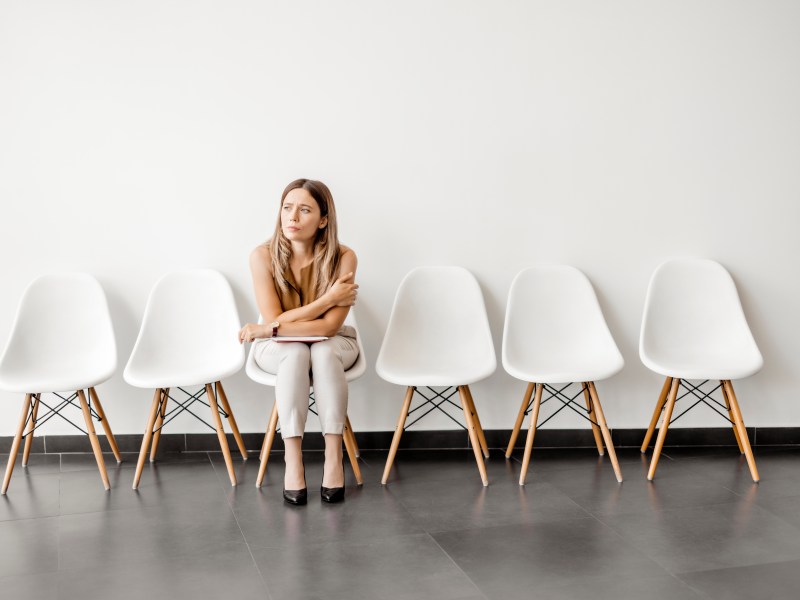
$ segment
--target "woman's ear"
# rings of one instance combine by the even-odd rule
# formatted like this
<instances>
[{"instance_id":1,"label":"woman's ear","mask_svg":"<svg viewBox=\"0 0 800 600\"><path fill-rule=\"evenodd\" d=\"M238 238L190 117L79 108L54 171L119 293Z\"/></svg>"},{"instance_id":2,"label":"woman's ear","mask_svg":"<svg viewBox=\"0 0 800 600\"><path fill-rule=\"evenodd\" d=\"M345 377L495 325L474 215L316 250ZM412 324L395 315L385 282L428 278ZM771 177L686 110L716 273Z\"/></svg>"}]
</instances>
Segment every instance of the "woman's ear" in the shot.
<instances>
[{"instance_id":1,"label":"woman's ear","mask_svg":"<svg viewBox=\"0 0 800 600\"><path fill-rule=\"evenodd\" d=\"M327 216L323 216L321 220L319 225L319 229L323 229L327 224L328 220Z\"/></svg>"}]
</instances>

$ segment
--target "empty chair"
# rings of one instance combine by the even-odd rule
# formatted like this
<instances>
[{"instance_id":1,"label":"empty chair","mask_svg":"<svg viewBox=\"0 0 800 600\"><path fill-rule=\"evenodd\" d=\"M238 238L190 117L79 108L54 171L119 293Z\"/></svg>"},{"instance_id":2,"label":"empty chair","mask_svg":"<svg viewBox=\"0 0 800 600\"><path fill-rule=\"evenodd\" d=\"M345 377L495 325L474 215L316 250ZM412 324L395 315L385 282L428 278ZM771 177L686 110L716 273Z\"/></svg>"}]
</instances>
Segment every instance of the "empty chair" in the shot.
<instances>
[{"instance_id":1,"label":"empty chair","mask_svg":"<svg viewBox=\"0 0 800 600\"><path fill-rule=\"evenodd\" d=\"M19 306L8 343L0 360L0 390L25 394L21 416L13 442L2 488L3 495L7 491L21 441L25 437L22 466L27 466L35 429L57 414L71 423L61 412L67 406L79 407L83 414L86 430L74 426L89 436L104 487L108 490L110 486L101 450L91 417L101 422L114 455L121 462L118 448L95 388L113 375L117 364L116 344L106 298L102 288L96 279L85 273L66 273L43 276L32 282L25 292ZM57 397L51 408L41 396L50 392ZM45 407L46 413L39 415L40 405Z\"/></svg>"},{"instance_id":2,"label":"empty chair","mask_svg":"<svg viewBox=\"0 0 800 600\"><path fill-rule=\"evenodd\" d=\"M622 369L624 361L607 326L592 286L587 277L579 270L570 266L546 266L525 269L516 276L511 286L505 320L502 353L503 366L510 375L528 383L505 456L510 457L526 413L532 412L519 483L524 486L541 405L556 398L562 405L546 421L564 408L569 408L590 422L599 454L604 455L604 442L617 479L621 482L622 476L594 382L611 377ZM578 383L582 389L572 396L567 391L572 383ZM575 401L582 394L586 408ZM544 390L550 395L542 400Z\"/></svg>"},{"instance_id":3,"label":"empty chair","mask_svg":"<svg viewBox=\"0 0 800 600\"><path fill-rule=\"evenodd\" d=\"M279 418L277 402L274 402L260 455L261 462L256 483L257 488L262 485L274 437L277 431ZM352 326L356 331L356 341L359 353L355 363L345 371L345 378L348 384L362 376L366 370L366 359L359 331L357 327L354 308L351 308L345 320L344 325ZM343 434L344 443L358 485L362 485L363 481L358 461L359 452L354 433L348 416L345 423ZM256 363L254 349L258 343L252 343L246 365L246 373L252 380L263 385L274 387L277 379L276 375L265 371ZM316 414L313 408L313 382L309 396L309 402L310 410ZM259 323L264 322L259 317Z\"/></svg>"},{"instance_id":4,"label":"empty chair","mask_svg":"<svg viewBox=\"0 0 800 600\"><path fill-rule=\"evenodd\" d=\"M408 415L430 404L430 410L438 409L452 418L441 406L454 405L449 399L458 392L469 436L483 485L489 485L481 450L488 459L488 448L469 386L490 376L496 369L495 353L481 290L473 275L462 267L419 267L408 273L399 286L376 366L377 374L386 381L406 387L405 396L382 478L382 484L387 483ZM410 407L415 392L424 402L410 412ZM419 388L427 388L432 396L423 394Z\"/></svg>"},{"instance_id":5,"label":"empty chair","mask_svg":"<svg viewBox=\"0 0 800 600\"><path fill-rule=\"evenodd\" d=\"M243 459L247 460L247 454L232 411L220 380L239 372L244 362L244 351L237 338L240 323L231 288L222 274L209 268L172 272L159 279L150 293L139 334L124 373L125 380L132 386L155 390L137 465L133 486L137 489L148 450L154 461L162 428L179 414L187 410L197 401L210 408L213 425L205 424L216 431L232 485L237 484L232 461L220 415L227 417ZM168 411L171 390L177 390L188 396L187 400L175 401L175 407ZM200 390L194 393L183 388L200 386ZM194 412L189 412L202 421Z\"/></svg>"},{"instance_id":6,"label":"empty chair","mask_svg":"<svg viewBox=\"0 0 800 600\"><path fill-rule=\"evenodd\" d=\"M640 357L645 366L666 378L641 449L646 452L662 411L665 415L656 442L648 476L649 481L653 479L669 426L675 420L698 403L704 403L732 423L734 435L741 452L745 454L753 480L757 482L759 477L754 458L731 380L747 377L759 371L763 364L763 359L746 321L735 285L729 273L719 263L705 259L688 258L667 261L658 267L651 278L646 298L640 338ZM676 418L672 417L676 401L690 395L694 403ZM720 381L711 391L701 390L702 386L711 381ZM717 389L721 390L723 404L710 396ZM692 384L687 380L700 380L699 385ZM686 392L678 397L681 387Z\"/></svg>"}]
</instances>

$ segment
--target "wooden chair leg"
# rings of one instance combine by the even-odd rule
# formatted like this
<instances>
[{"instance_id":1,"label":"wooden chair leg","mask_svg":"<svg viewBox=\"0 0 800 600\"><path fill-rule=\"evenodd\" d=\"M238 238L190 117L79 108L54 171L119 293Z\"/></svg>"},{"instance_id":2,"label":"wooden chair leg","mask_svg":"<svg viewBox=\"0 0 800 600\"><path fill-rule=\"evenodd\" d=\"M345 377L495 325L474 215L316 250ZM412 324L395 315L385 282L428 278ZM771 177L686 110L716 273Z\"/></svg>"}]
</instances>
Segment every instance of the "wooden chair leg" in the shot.
<instances>
[{"instance_id":1,"label":"wooden chair leg","mask_svg":"<svg viewBox=\"0 0 800 600\"><path fill-rule=\"evenodd\" d=\"M591 397L588 385L586 383L582 383L584 397L586 406L589 413L589 417L591 420L591 425L598 452L600 456L604 456L604 450L601 431L597 419L595 411L593 410Z\"/></svg>"},{"instance_id":2,"label":"wooden chair leg","mask_svg":"<svg viewBox=\"0 0 800 600\"><path fill-rule=\"evenodd\" d=\"M471 445L473 450L483 486L488 486L488 477L485 465L481 451L481 447L474 418L472 412L469 400L469 394L467 386L459 386L458 389L460 394L462 409L464 413Z\"/></svg>"},{"instance_id":3,"label":"wooden chair leg","mask_svg":"<svg viewBox=\"0 0 800 600\"><path fill-rule=\"evenodd\" d=\"M642 445L640 449L642 453L646 452L657 424L660 416L665 406L672 383L672 378L667 377L663 386L655 408L646 434Z\"/></svg>"},{"instance_id":4,"label":"wooden chair leg","mask_svg":"<svg viewBox=\"0 0 800 600\"><path fill-rule=\"evenodd\" d=\"M744 454L744 450L739 434L733 412L732 411L730 402L728 398L725 382L724 381L720 381L722 387L721 388L722 393L732 425L732 427L737 444L738 447L741 454Z\"/></svg>"},{"instance_id":5,"label":"wooden chair leg","mask_svg":"<svg viewBox=\"0 0 800 600\"><path fill-rule=\"evenodd\" d=\"M95 403L95 410L100 419L102 425L107 439L113 453L118 464L122 462L121 455L116 441L94 386L89 389L90 398Z\"/></svg>"},{"instance_id":6,"label":"wooden chair leg","mask_svg":"<svg viewBox=\"0 0 800 600\"><path fill-rule=\"evenodd\" d=\"M210 383L205 385L212 416L216 429L220 445L227 469L231 485L235 486L237 483L231 455L226 436L224 430L216 399L212 385Z\"/></svg>"},{"instance_id":7,"label":"wooden chair leg","mask_svg":"<svg viewBox=\"0 0 800 600\"><path fill-rule=\"evenodd\" d=\"M221 382L216 382L216 388L219 399L223 409L228 416L228 420L232 429L233 435L243 459L244 460L248 460L248 454L241 435L238 428L233 412L229 404L227 397L223 388Z\"/></svg>"},{"instance_id":8,"label":"wooden chair leg","mask_svg":"<svg viewBox=\"0 0 800 600\"><path fill-rule=\"evenodd\" d=\"M519 482L519 485L525 485L526 476L530 461L530 457L537 425L543 387L542 384L537 383L535 386L534 400L531 413L529 429L527 433L522 465Z\"/></svg>"},{"instance_id":9,"label":"wooden chair leg","mask_svg":"<svg viewBox=\"0 0 800 600\"><path fill-rule=\"evenodd\" d=\"M77 390L80 403L88 433L103 484L106 490L110 490L110 484L107 473L105 463L99 441L95 430L91 413L83 390Z\"/></svg>"},{"instance_id":10,"label":"wooden chair leg","mask_svg":"<svg viewBox=\"0 0 800 600\"><path fill-rule=\"evenodd\" d=\"M474 400L471 394L471 391L468 386L463 386L465 390L467 400L468 400L471 413L476 430L481 449L485 458L489 458L489 451L485 436L476 407L475 408Z\"/></svg>"},{"instance_id":11,"label":"wooden chair leg","mask_svg":"<svg viewBox=\"0 0 800 600\"><path fill-rule=\"evenodd\" d=\"M666 404L662 425L659 430L647 477L648 480L652 481L654 477L660 455L663 448L666 436L671 419L675 404L680 383L680 379L674 378L671 383L671 387Z\"/></svg>"},{"instance_id":12,"label":"wooden chair leg","mask_svg":"<svg viewBox=\"0 0 800 600\"><path fill-rule=\"evenodd\" d=\"M277 427L278 418L277 401L273 404L273 407L262 447L260 464L256 483L256 487L261 487L265 475L267 464Z\"/></svg>"},{"instance_id":13,"label":"wooden chair leg","mask_svg":"<svg viewBox=\"0 0 800 600\"><path fill-rule=\"evenodd\" d=\"M1 492L2 496L6 494L14 468L16 457L18 453L29 412L31 409L31 394L26 394L23 402L22 411L20 419L10 452Z\"/></svg>"},{"instance_id":14,"label":"wooden chair leg","mask_svg":"<svg viewBox=\"0 0 800 600\"><path fill-rule=\"evenodd\" d=\"M31 416L25 436L25 442L23 454L22 466L27 467L34 435L34 431L36 424L41 394L36 393Z\"/></svg>"},{"instance_id":15,"label":"wooden chair leg","mask_svg":"<svg viewBox=\"0 0 800 600\"><path fill-rule=\"evenodd\" d=\"M528 383L521 406L520 407L514 427L512 431L510 439L505 456L508 460L511 456L523 422L526 410L535 387L535 383Z\"/></svg>"},{"instance_id":16,"label":"wooden chair leg","mask_svg":"<svg viewBox=\"0 0 800 600\"><path fill-rule=\"evenodd\" d=\"M356 438L352 427L350 422L349 415L346 418L346 427L351 431L352 435L352 441L355 451L355 456L360 459L360 450L357 444Z\"/></svg>"},{"instance_id":17,"label":"wooden chair leg","mask_svg":"<svg viewBox=\"0 0 800 600\"><path fill-rule=\"evenodd\" d=\"M409 386L406 393L393 438L385 467L382 477L381 483L385 485L387 483L390 471L397 451L411 403L415 387Z\"/></svg>"},{"instance_id":18,"label":"wooden chair leg","mask_svg":"<svg viewBox=\"0 0 800 600\"><path fill-rule=\"evenodd\" d=\"M351 429L346 424L343 433L343 440L356 480L358 486L363 485L363 480L358 462L354 440L354 435Z\"/></svg>"},{"instance_id":19,"label":"wooden chair leg","mask_svg":"<svg viewBox=\"0 0 800 600\"><path fill-rule=\"evenodd\" d=\"M135 491L138 487L153 433L154 426L159 413L163 395L163 389L156 389L149 414L138 459L132 487Z\"/></svg>"},{"instance_id":20,"label":"wooden chair leg","mask_svg":"<svg viewBox=\"0 0 800 600\"><path fill-rule=\"evenodd\" d=\"M592 401L593 411L595 414L604 439L617 481L621 483L623 480L613 444L610 432L608 428L594 382L588 382L588 385Z\"/></svg>"},{"instance_id":21,"label":"wooden chair leg","mask_svg":"<svg viewBox=\"0 0 800 600\"><path fill-rule=\"evenodd\" d=\"M738 429L739 434L739 438L743 447L753 481L757 483L761 480L756 465L755 460L744 423L735 393L731 381L727 380L724 384L727 389L727 393L734 419Z\"/></svg>"},{"instance_id":22,"label":"wooden chair leg","mask_svg":"<svg viewBox=\"0 0 800 600\"><path fill-rule=\"evenodd\" d=\"M165 388L163 391L162 401L158 413L154 428L150 453L150 463L155 462L156 457L162 430L164 423L166 414L170 388Z\"/></svg>"}]
</instances>

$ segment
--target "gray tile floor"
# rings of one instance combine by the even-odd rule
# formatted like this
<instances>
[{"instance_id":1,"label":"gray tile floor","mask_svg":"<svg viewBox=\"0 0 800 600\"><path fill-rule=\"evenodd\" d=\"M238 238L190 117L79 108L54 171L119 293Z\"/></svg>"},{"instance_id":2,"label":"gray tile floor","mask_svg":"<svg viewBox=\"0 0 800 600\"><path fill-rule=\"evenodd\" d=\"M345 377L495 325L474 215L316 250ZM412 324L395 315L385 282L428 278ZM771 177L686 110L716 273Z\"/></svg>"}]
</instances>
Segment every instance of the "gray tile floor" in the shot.
<instances>
[{"instance_id":1,"label":"gray tile floor","mask_svg":"<svg viewBox=\"0 0 800 600\"><path fill-rule=\"evenodd\" d=\"M744 459L731 449L666 450L654 483L646 482L647 460L634 449L619 452L625 483L616 484L609 462L590 450L534 450L527 486L519 487L520 457L507 462L497 449L488 463L490 487L482 488L471 451L401 451L388 487L379 485L386 452L362 452L363 488L357 488L348 467L346 502L324 506L315 492L321 480L321 454L305 453L311 502L305 507L288 507L281 502L282 456L273 455L264 488L254 488L258 461L236 462L240 486L231 488L220 455L211 452L168 455L146 468L138 493L130 489L136 456L128 455L119 467L108 457L111 492L103 491L92 455L33 455L28 469L16 468L8 495L0 498L0 598L48 600L85 598L212 599L222 598L327 599L593 599L795 599L800 597L800 449L769 449L756 452L763 482L753 485Z\"/></svg>"}]
</instances>

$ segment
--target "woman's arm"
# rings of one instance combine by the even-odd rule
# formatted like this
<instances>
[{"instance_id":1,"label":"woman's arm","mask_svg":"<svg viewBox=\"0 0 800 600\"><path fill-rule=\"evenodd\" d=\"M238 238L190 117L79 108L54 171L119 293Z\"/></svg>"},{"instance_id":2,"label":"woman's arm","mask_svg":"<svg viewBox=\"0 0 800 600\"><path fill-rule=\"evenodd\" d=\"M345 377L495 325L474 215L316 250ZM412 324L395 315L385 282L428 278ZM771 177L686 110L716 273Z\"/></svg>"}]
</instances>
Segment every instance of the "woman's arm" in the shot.
<instances>
[{"instance_id":1,"label":"woman's arm","mask_svg":"<svg viewBox=\"0 0 800 600\"><path fill-rule=\"evenodd\" d=\"M334 335L341 328L350 306L354 304L358 287L354 282L357 261L354 251L345 248L340 262L339 277L332 287L314 302L302 307L283 312L277 292L274 287L271 261L266 246L259 246L250 254L250 266L257 303L264 322L260 325L249 323L242 328L239 335L240 341L251 341L257 338L270 337L272 332L269 323L276 320L280 323L280 335Z\"/></svg>"}]
</instances>

